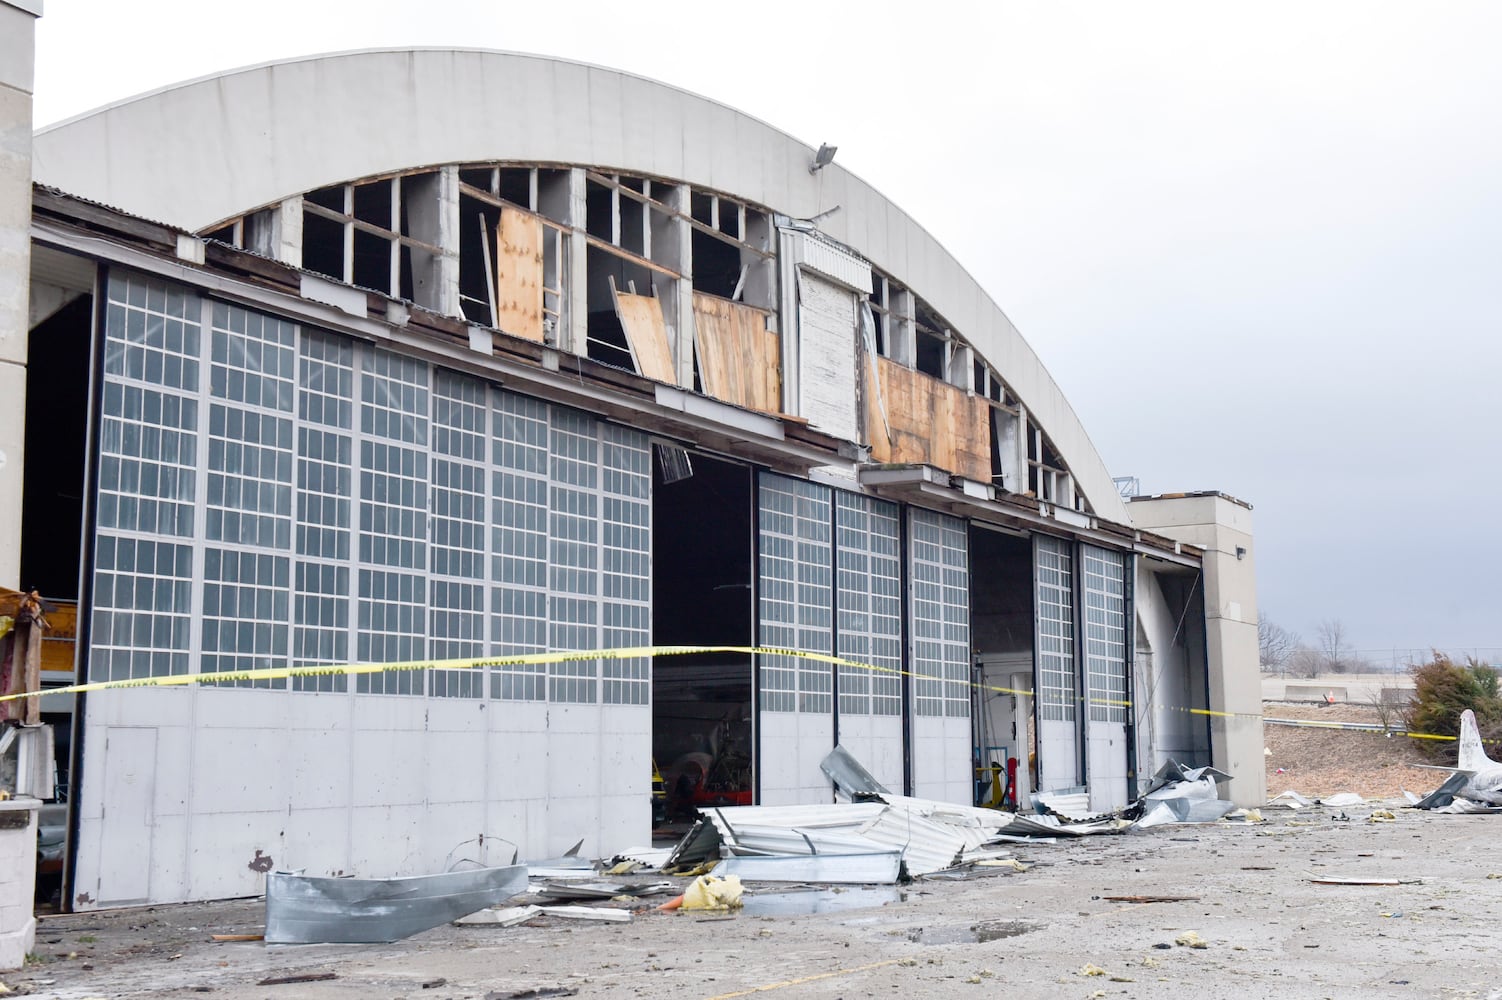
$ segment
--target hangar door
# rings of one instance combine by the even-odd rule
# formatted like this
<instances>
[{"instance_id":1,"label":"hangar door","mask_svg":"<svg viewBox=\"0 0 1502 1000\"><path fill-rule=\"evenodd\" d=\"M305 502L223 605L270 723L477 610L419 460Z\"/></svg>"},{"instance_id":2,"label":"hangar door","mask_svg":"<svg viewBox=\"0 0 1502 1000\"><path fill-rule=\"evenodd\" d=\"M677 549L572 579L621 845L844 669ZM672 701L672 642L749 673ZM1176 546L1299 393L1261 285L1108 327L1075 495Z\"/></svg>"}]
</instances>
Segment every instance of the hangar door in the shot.
<instances>
[{"instance_id":1,"label":"hangar door","mask_svg":"<svg viewBox=\"0 0 1502 1000\"><path fill-rule=\"evenodd\" d=\"M888 789L899 792L905 787L901 684L902 651L901 647L902 609L899 510L895 504L853 493L835 491L836 522L837 614L836 644L839 656L871 667L838 667L837 739Z\"/></svg>"},{"instance_id":2,"label":"hangar door","mask_svg":"<svg viewBox=\"0 0 1502 1000\"><path fill-rule=\"evenodd\" d=\"M966 522L956 517L913 508L910 513L910 554L909 561L912 625L912 761L913 795L964 804L972 802L972 762L969 603L968 533Z\"/></svg>"},{"instance_id":3,"label":"hangar door","mask_svg":"<svg viewBox=\"0 0 1502 1000\"><path fill-rule=\"evenodd\" d=\"M1037 719L1038 791L1046 792L1075 788L1082 784L1079 717L1079 694L1075 657L1074 567L1070 542L1037 534L1034 547L1037 642L1035 695Z\"/></svg>"},{"instance_id":4,"label":"hangar door","mask_svg":"<svg viewBox=\"0 0 1502 1000\"><path fill-rule=\"evenodd\" d=\"M829 487L764 472L758 480L758 644L828 654L833 653L832 492ZM833 667L825 662L801 657L766 655L759 657L758 765L759 803L768 805L829 802L832 791L818 764L834 745Z\"/></svg>"},{"instance_id":5,"label":"hangar door","mask_svg":"<svg viewBox=\"0 0 1502 1000\"><path fill-rule=\"evenodd\" d=\"M1086 544L1079 547L1083 572L1082 589L1085 613L1085 676L1087 684L1087 769L1091 810L1099 813L1127 805L1127 662L1128 589L1127 585L1127 554Z\"/></svg>"}]
</instances>

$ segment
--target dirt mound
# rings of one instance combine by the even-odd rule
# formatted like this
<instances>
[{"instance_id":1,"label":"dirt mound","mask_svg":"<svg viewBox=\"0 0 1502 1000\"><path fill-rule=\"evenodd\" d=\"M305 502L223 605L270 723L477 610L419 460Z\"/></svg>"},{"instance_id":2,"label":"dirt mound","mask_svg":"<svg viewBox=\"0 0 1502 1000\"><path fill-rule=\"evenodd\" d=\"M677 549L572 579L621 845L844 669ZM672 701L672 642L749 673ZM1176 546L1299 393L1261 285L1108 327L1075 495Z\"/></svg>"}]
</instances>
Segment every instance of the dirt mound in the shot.
<instances>
[{"instance_id":1,"label":"dirt mound","mask_svg":"<svg viewBox=\"0 0 1502 1000\"><path fill-rule=\"evenodd\" d=\"M1422 759L1410 738L1358 731L1296 727L1268 724L1264 728L1265 747L1272 752L1265 757L1268 795L1273 796L1290 789L1311 797L1351 792L1367 797L1398 797L1403 789L1423 795L1444 781L1445 772L1410 766ZM1381 723L1375 706L1345 704L1326 707L1280 702L1265 702L1264 717L1332 722Z\"/></svg>"}]
</instances>

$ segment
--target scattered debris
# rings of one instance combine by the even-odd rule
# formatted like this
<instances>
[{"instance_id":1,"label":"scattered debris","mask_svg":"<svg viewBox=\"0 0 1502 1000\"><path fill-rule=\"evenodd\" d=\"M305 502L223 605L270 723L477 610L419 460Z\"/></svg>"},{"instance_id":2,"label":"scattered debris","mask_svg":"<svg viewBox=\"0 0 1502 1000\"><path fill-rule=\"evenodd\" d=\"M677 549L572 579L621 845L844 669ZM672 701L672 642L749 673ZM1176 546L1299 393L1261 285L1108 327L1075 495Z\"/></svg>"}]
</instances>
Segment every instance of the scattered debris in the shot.
<instances>
[{"instance_id":1,"label":"scattered debris","mask_svg":"<svg viewBox=\"0 0 1502 1000\"><path fill-rule=\"evenodd\" d=\"M267 978L259 981L257 985L261 986L298 984L333 980L337 978L337 974L330 972L322 973L307 973Z\"/></svg>"},{"instance_id":2,"label":"scattered debris","mask_svg":"<svg viewBox=\"0 0 1502 1000\"><path fill-rule=\"evenodd\" d=\"M255 942L264 940L264 934L213 934L210 939L215 942Z\"/></svg>"},{"instance_id":3,"label":"scattered debris","mask_svg":"<svg viewBox=\"0 0 1502 1000\"><path fill-rule=\"evenodd\" d=\"M1374 878L1350 878L1331 876L1317 876L1307 872L1310 883L1324 885L1361 886L1395 886L1413 884L1422 884L1422 879Z\"/></svg>"},{"instance_id":4,"label":"scattered debris","mask_svg":"<svg viewBox=\"0 0 1502 1000\"><path fill-rule=\"evenodd\" d=\"M454 923L462 926L485 925L509 927L516 926L542 914L543 908L536 905L529 905L486 909L458 918Z\"/></svg>"},{"instance_id":5,"label":"scattered debris","mask_svg":"<svg viewBox=\"0 0 1502 1000\"><path fill-rule=\"evenodd\" d=\"M1462 713L1456 769L1450 778L1427 796L1413 803L1417 808L1442 812L1473 813L1502 811L1502 765L1488 757L1483 746L1473 710L1467 709Z\"/></svg>"},{"instance_id":6,"label":"scattered debris","mask_svg":"<svg viewBox=\"0 0 1502 1000\"><path fill-rule=\"evenodd\" d=\"M1078 975L1086 977L1098 977L1110 975L1105 969L1093 964L1087 964L1078 970Z\"/></svg>"},{"instance_id":7,"label":"scattered debris","mask_svg":"<svg viewBox=\"0 0 1502 1000\"><path fill-rule=\"evenodd\" d=\"M1332 808L1341 808L1364 805L1366 800L1358 794L1346 792L1328 796L1323 796L1316 800L1321 805Z\"/></svg>"},{"instance_id":8,"label":"scattered debris","mask_svg":"<svg viewBox=\"0 0 1502 1000\"><path fill-rule=\"evenodd\" d=\"M266 941L273 944L378 943L397 941L511 898L526 887L527 866L515 865L402 878L378 879L311 877L279 871L266 876Z\"/></svg>"},{"instance_id":9,"label":"scattered debris","mask_svg":"<svg viewBox=\"0 0 1502 1000\"><path fill-rule=\"evenodd\" d=\"M569 987L537 987L509 993L488 992L484 995L483 1000L541 1000L545 998L574 996L578 994L578 989Z\"/></svg>"},{"instance_id":10,"label":"scattered debris","mask_svg":"<svg viewBox=\"0 0 1502 1000\"><path fill-rule=\"evenodd\" d=\"M1215 822L1236 808L1233 802L1218 799L1218 784L1231 779L1230 775L1210 767L1189 768L1170 758L1158 770L1137 802L1140 813L1135 823L1136 828L1144 829L1163 824Z\"/></svg>"},{"instance_id":11,"label":"scattered debris","mask_svg":"<svg viewBox=\"0 0 1502 1000\"><path fill-rule=\"evenodd\" d=\"M1311 807L1315 802L1292 790L1287 790L1268 801L1267 806L1285 808L1296 811Z\"/></svg>"},{"instance_id":12,"label":"scattered debris","mask_svg":"<svg viewBox=\"0 0 1502 1000\"><path fill-rule=\"evenodd\" d=\"M442 977L422 982L421 989L432 989L441 987L447 984L447 979Z\"/></svg>"},{"instance_id":13,"label":"scattered debris","mask_svg":"<svg viewBox=\"0 0 1502 1000\"><path fill-rule=\"evenodd\" d=\"M735 875L728 875L722 878L711 875L700 875L683 893L682 909L693 910L721 910L740 907L742 903L743 888L740 879Z\"/></svg>"},{"instance_id":14,"label":"scattered debris","mask_svg":"<svg viewBox=\"0 0 1502 1000\"><path fill-rule=\"evenodd\" d=\"M1117 895L1101 897L1106 901L1131 903L1138 904L1151 903L1200 901L1201 897L1197 896L1153 895Z\"/></svg>"},{"instance_id":15,"label":"scattered debris","mask_svg":"<svg viewBox=\"0 0 1502 1000\"><path fill-rule=\"evenodd\" d=\"M1176 945L1188 947L1192 949L1204 949L1208 948L1209 942L1200 936L1196 931L1191 930L1183 933L1176 937L1174 942Z\"/></svg>"},{"instance_id":16,"label":"scattered debris","mask_svg":"<svg viewBox=\"0 0 1502 1000\"><path fill-rule=\"evenodd\" d=\"M1392 811L1384 809L1377 809L1372 812L1368 821L1373 823L1386 822L1396 822L1396 816Z\"/></svg>"}]
</instances>

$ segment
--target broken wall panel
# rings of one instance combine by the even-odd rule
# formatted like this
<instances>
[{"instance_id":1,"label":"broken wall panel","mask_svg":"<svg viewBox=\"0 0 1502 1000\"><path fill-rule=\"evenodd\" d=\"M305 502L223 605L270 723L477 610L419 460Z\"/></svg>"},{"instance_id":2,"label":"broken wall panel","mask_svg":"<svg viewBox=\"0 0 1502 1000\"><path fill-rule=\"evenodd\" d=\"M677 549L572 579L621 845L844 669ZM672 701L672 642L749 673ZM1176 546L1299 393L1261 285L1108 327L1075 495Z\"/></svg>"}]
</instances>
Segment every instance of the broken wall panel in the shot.
<instances>
[{"instance_id":1,"label":"broken wall panel","mask_svg":"<svg viewBox=\"0 0 1502 1000\"><path fill-rule=\"evenodd\" d=\"M639 373L648 378L671 384L676 383L674 364L669 345L665 319L661 301L654 296L640 295L613 289L616 311L624 331Z\"/></svg>"},{"instance_id":2,"label":"broken wall panel","mask_svg":"<svg viewBox=\"0 0 1502 1000\"><path fill-rule=\"evenodd\" d=\"M513 208L502 207L497 231L496 288L496 326L506 333L536 342L544 342L544 225L539 217Z\"/></svg>"},{"instance_id":3,"label":"broken wall panel","mask_svg":"<svg viewBox=\"0 0 1502 1000\"><path fill-rule=\"evenodd\" d=\"M866 418L872 460L879 463L927 464L982 483L991 481L990 407L983 398L883 358L875 358L875 377L867 377Z\"/></svg>"},{"instance_id":4,"label":"broken wall panel","mask_svg":"<svg viewBox=\"0 0 1502 1000\"><path fill-rule=\"evenodd\" d=\"M811 426L833 436L853 441L858 439L859 431L855 403L857 396L856 296L847 287L800 268L797 275L800 384L799 415L809 420Z\"/></svg>"},{"instance_id":5,"label":"broken wall panel","mask_svg":"<svg viewBox=\"0 0 1502 1000\"><path fill-rule=\"evenodd\" d=\"M694 293L693 307L700 378L706 394L732 404L768 413L780 413L782 398L781 337L767 328L768 312L708 294Z\"/></svg>"}]
</instances>

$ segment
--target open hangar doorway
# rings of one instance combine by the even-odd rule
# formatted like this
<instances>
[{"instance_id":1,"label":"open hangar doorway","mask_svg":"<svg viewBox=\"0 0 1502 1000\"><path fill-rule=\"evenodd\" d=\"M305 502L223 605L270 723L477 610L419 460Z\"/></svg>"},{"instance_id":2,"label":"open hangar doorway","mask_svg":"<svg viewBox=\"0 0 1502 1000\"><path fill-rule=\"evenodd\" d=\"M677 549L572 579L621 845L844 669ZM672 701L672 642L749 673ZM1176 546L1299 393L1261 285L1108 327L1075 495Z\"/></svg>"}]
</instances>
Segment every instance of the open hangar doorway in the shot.
<instances>
[{"instance_id":1,"label":"open hangar doorway","mask_svg":"<svg viewBox=\"0 0 1502 1000\"><path fill-rule=\"evenodd\" d=\"M755 631L752 469L666 444L654 447L652 604L654 644L665 646L753 646ZM654 810L655 828L687 822L697 806L750 804L754 797L754 669L751 655L730 653L694 653L655 657L653 667L653 755L665 792Z\"/></svg>"},{"instance_id":2,"label":"open hangar doorway","mask_svg":"<svg viewBox=\"0 0 1502 1000\"><path fill-rule=\"evenodd\" d=\"M84 530L89 437L91 369L94 363L98 268L95 262L48 248L33 247L29 302L19 580L21 589L40 593L48 626L41 645L41 678L43 689L63 687L81 680L77 644L82 565L85 558ZM38 823L36 899L39 913L68 907L63 875L70 855L69 801L76 783L75 708L82 703L76 695L50 694L41 698L41 723L53 726L55 777L54 795L41 806Z\"/></svg>"},{"instance_id":3,"label":"open hangar doorway","mask_svg":"<svg viewBox=\"0 0 1502 1000\"><path fill-rule=\"evenodd\" d=\"M1033 546L1029 537L972 521L970 532L971 574L971 624L974 655L974 740L977 775L975 805L1026 806L1036 783L1030 772L1036 761L1036 733L1033 698L1034 684L1034 633Z\"/></svg>"}]
</instances>

